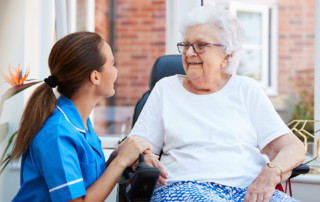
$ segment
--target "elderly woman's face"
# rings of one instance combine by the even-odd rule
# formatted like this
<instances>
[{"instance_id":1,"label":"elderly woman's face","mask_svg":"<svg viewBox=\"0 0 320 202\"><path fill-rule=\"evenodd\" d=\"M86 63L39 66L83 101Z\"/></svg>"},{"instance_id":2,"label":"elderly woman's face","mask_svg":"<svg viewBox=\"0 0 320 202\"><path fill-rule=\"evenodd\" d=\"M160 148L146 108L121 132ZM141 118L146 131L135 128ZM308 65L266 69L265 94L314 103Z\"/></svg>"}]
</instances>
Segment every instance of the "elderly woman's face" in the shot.
<instances>
[{"instance_id":1,"label":"elderly woman's face","mask_svg":"<svg viewBox=\"0 0 320 202\"><path fill-rule=\"evenodd\" d=\"M226 67L228 61L225 55L221 51L221 46L212 46L208 45L205 52L200 54L195 53L192 47L190 46L187 52L182 56L184 69L188 77L192 83L195 88L203 89L210 88L221 76L225 74L222 70ZM184 42L190 43L201 42L219 44L214 35L214 30L211 25L205 24L201 24L199 25L193 26L188 29L185 37Z\"/></svg>"}]
</instances>

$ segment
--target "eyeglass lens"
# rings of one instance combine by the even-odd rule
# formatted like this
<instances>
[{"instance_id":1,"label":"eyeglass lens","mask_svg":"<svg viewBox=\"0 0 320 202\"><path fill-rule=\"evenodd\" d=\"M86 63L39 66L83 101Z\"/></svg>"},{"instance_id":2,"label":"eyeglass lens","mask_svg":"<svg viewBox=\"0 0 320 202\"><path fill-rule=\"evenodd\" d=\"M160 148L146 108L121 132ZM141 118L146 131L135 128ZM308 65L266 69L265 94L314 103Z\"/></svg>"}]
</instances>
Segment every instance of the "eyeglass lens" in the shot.
<instances>
[{"instance_id":1,"label":"eyeglass lens","mask_svg":"<svg viewBox=\"0 0 320 202\"><path fill-rule=\"evenodd\" d=\"M205 52L205 50L206 44L204 43L195 43L191 44L187 43L179 43L178 46L178 50L180 53L184 53L185 54L189 50L190 46L193 46L193 51L194 49L195 53L201 53Z\"/></svg>"}]
</instances>

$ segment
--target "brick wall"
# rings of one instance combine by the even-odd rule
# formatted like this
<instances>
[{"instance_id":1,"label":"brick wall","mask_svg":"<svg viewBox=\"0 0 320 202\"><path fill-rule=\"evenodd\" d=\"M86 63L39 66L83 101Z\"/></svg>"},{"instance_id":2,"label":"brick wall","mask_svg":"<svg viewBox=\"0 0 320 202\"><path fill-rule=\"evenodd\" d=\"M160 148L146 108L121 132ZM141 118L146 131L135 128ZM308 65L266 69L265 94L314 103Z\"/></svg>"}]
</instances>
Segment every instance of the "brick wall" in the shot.
<instances>
[{"instance_id":1,"label":"brick wall","mask_svg":"<svg viewBox=\"0 0 320 202\"><path fill-rule=\"evenodd\" d=\"M112 133L119 134L123 123L127 124L127 134L131 124L129 120L133 113L133 107L141 97L148 89L148 77L153 64L157 58L165 54L165 24L166 0L117 0L116 13L116 51L115 55L116 61L116 66L118 69L118 78L116 82L116 93L114 98L117 108L111 109L109 105L110 98L101 100L95 109L95 130L97 134L108 134ZM110 14L111 0L96 0L95 13L95 31L99 34L109 43L110 37Z\"/></svg>"},{"instance_id":2,"label":"brick wall","mask_svg":"<svg viewBox=\"0 0 320 202\"><path fill-rule=\"evenodd\" d=\"M116 84L116 105L124 106L132 106L141 98L142 94L148 90L148 81L149 73L154 62L157 58L165 54L165 9L166 4L165 0L141 0L137 1L127 0L117 0L116 45L116 63L118 70L118 78Z\"/></svg>"},{"instance_id":3,"label":"brick wall","mask_svg":"<svg viewBox=\"0 0 320 202\"><path fill-rule=\"evenodd\" d=\"M95 32L99 34L108 44L109 42L110 29L109 28L110 24L109 20L110 16L110 4L109 0L95 0Z\"/></svg>"},{"instance_id":4,"label":"brick wall","mask_svg":"<svg viewBox=\"0 0 320 202\"><path fill-rule=\"evenodd\" d=\"M278 77L278 87L279 95L276 97L270 97L275 107L282 118L287 124L292 119L296 103L302 98L308 107L308 108L313 107L314 83L314 53L315 49L314 45L315 39L315 0L279 0L279 36ZM307 92L306 95L301 92Z\"/></svg>"},{"instance_id":5,"label":"brick wall","mask_svg":"<svg viewBox=\"0 0 320 202\"><path fill-rule=\"evenodd\" d=\"M141 0L137 1L127 0L117 0L116 13L117 11L116 28L116 65L118 69L118 78L116 84L116 89L115 102L117 106L130 106L134 105L144 92L148 90L148 81L149 73L154 62L157 58L165 54L165 24L166 2L165 0ZM109 10L110 4L110 0L96 0L95 27L96 32L102 36L109 43L110 25L109 21L110 15Z\"/></svg>"},{"instance_id":6,"label":"brick wall","mask_svg":"<svg viewBox=\"0 0 320 202\"><path fill-rule=\"evenodd\" d=\"M279 56L278 87L280 95L286 95L294 93L297 91L296 84L297 86L297 80L307 77L302 74L309 74L313 78L314 63L314 54L315 48L314 44L315 24L315 0L279 0ZM307 81L308 83L308 88L313 88L313 79L311 79Z\"/></svg>"}]
</instances>

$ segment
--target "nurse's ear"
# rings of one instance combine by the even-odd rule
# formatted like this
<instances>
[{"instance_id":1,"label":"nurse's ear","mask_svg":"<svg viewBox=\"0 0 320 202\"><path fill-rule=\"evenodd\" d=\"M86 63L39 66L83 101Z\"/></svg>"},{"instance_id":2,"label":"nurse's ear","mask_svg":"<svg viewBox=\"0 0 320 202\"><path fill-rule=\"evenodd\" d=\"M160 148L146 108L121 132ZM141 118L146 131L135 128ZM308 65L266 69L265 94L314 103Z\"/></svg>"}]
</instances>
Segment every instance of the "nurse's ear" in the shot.
<instances>
[{"instance_id":1,"label":"nurse's ear","mask_svg":"<svg viewBox=\"0 0 320 202\"><path fill-rule=\"evenodd\" d=\"M90 81L91 81L93 85L99 85L100 81L100 73L98 71L94 70L90 75Z\"/></svg>"}]
</instances>

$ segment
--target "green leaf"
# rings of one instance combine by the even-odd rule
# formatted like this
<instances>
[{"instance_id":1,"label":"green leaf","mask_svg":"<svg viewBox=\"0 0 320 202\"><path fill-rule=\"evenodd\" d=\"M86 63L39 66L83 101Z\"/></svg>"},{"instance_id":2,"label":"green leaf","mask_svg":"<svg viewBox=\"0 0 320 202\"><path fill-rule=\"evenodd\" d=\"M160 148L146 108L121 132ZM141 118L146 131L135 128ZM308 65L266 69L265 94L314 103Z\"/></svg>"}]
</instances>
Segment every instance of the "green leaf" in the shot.
<instances>
[{"instance_id":1,"label":"green leaf","mask_svg":"<svg viewBox=\"0 0 320 202\"><path fill-rule=\"evenodd\" d=\"M15 136L17 135L18 131L17 131L9 138L8 143L9 144L11 144Z\"/></svg>"},{"instance_id":2,"label":"green leaf","mask_svg":"<svg viewBox=\"0 0 320 202\"><path fill-rule=\"evenodd\" d=\"M0 166L2 166L5 162L9 160L10 162L11 155L7 155L6 159L2 162L1 161Z\"/></svg>"},{"instance_id":3,"label":"green leaf","mask_svg":"<svg viewBox=\"0 0 320 202\"><path fill-rule=\"evenodd\" d=\"M12 135L11 136L8 141L8 144L5 149L1 157L0 161L2 164L5 155L7 152L7 151L12 143L15 136L17 135L18 131L17 131Z\"/></svg>"},{"instance_id":4,"label":"green leaf","mask_svg":"<svg viewBox=\"0 0 320 202\"><path fill-rule=\"evenodd\" d=\"M6 123L0 124L0 143L2 143L8 133L8 131L9 125L7 121Z\"/></svg>"},{"instance_id":5,"label":"green leaf","mask_svg":"<svg viewBox=\"0 0 320 202\"><path fill-rule=\"evenodd\" d=\"M7 159L7 161L2 168L0 172L0 176L4 170L9 163L10 163L11 159L10 157L8 161Z\"/></svg>"},{"instance_id":6,"label":"green leaf","mask_svg":"<svg viewBox=\"0 0 320 202\"><path fill-rule=\"evenodd\" d=\"M43 81L37 81L35 82L34 82L23 84L18 85L14 86L9 89L1 96L0 107L0 118L1 116L2 110L5 99L6 100L17 94L22 91L32 86L41 82Z\"/></svg>"},{"instance_id":7,"label":"green leaf","mask_svg":"<svg viewBox=\"0 0 320 202\"><path fill-rule=\"evenodd\" d=\"M36 81L34 82L29 83L25 84L21 84L16 86L14 86L6 91L3 95L2 94L1 100L4 101L8 99L22 91L32 86L41 82L43 81Z\"/></svg>"}]
</instances>

